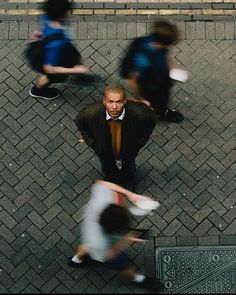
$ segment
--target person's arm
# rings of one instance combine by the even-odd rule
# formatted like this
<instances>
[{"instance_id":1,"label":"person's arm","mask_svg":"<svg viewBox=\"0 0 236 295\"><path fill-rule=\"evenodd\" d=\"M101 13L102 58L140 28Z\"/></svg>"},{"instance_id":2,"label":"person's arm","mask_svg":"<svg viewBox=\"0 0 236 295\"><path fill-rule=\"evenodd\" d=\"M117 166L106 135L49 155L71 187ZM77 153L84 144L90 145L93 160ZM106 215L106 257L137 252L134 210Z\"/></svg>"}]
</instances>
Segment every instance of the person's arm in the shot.
<instances>
[{"instance_id":1,"label":"person's arm","mask_svg":"<svg viewBox=\"0 0 236 295\"><path fill-rule=\"evenodd\" d=\"M129 77L126 81L128 88L133 92L135 97L130 99L128 97L127 100L131 100L137 102L141 102L145 104L149 107L151 106L151 103L144 98L141 94L141 90L138 81L138 77L136 73L131 73Z\"/></svg>"},{"instance_id":2,"label":"person's arm","mask_svg":"<svg viewBox=\"0 0 236 295\"><path fill-rule=\"evenodd\" d=\"M129 243L136 243L134 242L145 243L146 241L146 240L136 237L134 232L132 231L129 232L129 233L123 236L123 238L111 247L108 250L106 255L106 259L109 260L115 258L118 254L126 249L129 245Z\"/></svg>"},{"instance_id":3,"label":"person's arm","mask_svg":"<svg viewBox=\"0 0 236 295\"><path fill-rule=\"evenodd\" d=\"M46 74L83 74L87 72L88 70L87 68L82 65L77 65L71 68L67 68L58 66L45 65L44 64L43 69Z\"/></svg>"},{"instance_id":4,"label":"person's arm","mask_svg":"<svg viewBox=\"0 0 236 295\"><path fill-rule=\"evenodd\" d=\"M146 100L141 98L140 96L140 98L132 97L127 97L127 101L130 101L142 103L149 107L151 108L149 109L154 109L151 107L151 103L150 102Z\"/></svg>"},{"instance_id":5,"label":"person's arm","mask_svg":"<svg viewBox=\"0 0 236 295\"><path fill-rule=\"evenodd\" d=\"M177 67L173 60L173 57L172 59L169 55L167 58L167 63L169 71L170 70Z\"/></svg>"},{"instance_id":6,"label":"person's arm","mask_svg":"<svg viewBox=\"0 0 236 295\"><path fill-rule=\"evenodd\" d=\"M129 232L128 234L124 235L122 239L115 244L110 247L107 252L106 256L106 260L109 260L115 258L119 253L123 251L129 246L130 239L131 237Z\"/></svg>"},{"instance_id":7,"label":"person's arm","mask_svg":"<svg viewBox=\"0 0 236 295\"><path fill-rule=\"evenodd\" d=\"M33 41L37 41L42 39L43 37L43 35L41 31L37 31L37 30L33 32L31 37Z\"/></svg>"},{"instance_id":8,"label":"person's arm","mask_svg":"<svg viewBox=\"0 0 236 295\"><path fill-rule=\"evenodd\" d=\"M85 109L81 110L77 116L74 121L78 128L81 134L82 138L86 143L89 147L91 147L96 153L96 146L94 138L91 132L91 126L90 113L88 109L89 108L83 108Z\"/></svg>"},{"instance_id":9,"label":"person's arm","mask_svg":"<svg viewBox=\"0 0 236 295\"><path fill-rule=\"evenodd\" d=\"M151 108L151 103L142 96L141 88L140 85L139 81L139 77L149 66L149 62L147 58L144 54L140 53L135 53L133 57L132 56L133 62L133 69L129 74L128 78L126 80L127 87L133 92L135 98L129 99L136 102L140 102L146 105Z\"/></svg>"},{"instance_id":10,"label":"person's arm","mask_svg":"<svg viewBox=\"0 0 236 295\"><path fill-rule=\"evenodd\" d=\"M128 198L128 200L135 204L137 202L143 199L147 200L148 199L152 199L149 197L134 193L116 184L109 182L101 180L97 180L96 183L99 184L106 186L112 190L118 193L120 193Z\"/></svg>"},{"instance_id":11,"label":"person's arm","mask_svg":"<svg viewBox=\"0 0 236 295\"><path fill-rule=\"evenodd\" d=\"M67 55L69 56L65 60L70 59L69 50L68 53L63 51L64 41L60 40L53 40L46 44L45 51L43 70L46 74L62 74L66 75L73 74L82 74L88 71L88 69L82 65L77 64L72 67L67 67L61 66L61 60L60 56L62 53Z\"/></svg>"},{"instance_id":12,"label":"person's arm","mask_svg":"<svg viewBox=\"0 0 236 295\"><path fill-rule=\"evenodd\" d=\"M137 75L135 73L131 73L129 77L126 81L126 83L129 89L133 92L134 96L133 98L127 98L127 100L136 101L134 102L139 102L143 103L149 107L151 106L151 103L142 97L139 84L138 81Z\"/></svg>"},{"instance_id":13,"label":"person's arm","mask_svg":"<svg viewBox=\"0 0 236 295\"><path fill-rule=\"evenodd\" d=\"M146 144L150 137L155 127L156 123L156 117L155 112L146 106L138 104L136 104L134 110L134 121L136 122L137 128L136 126L137 134L137 150L139 150Z\"/></svg>"},{"instance_id":14,"label":"person's arm","mask_svg":"<svg viewBox=\"0 0 236 295\"><path fill-rule=\"evenodd\" d=\"M138 82L137 74L135 73L131 73L126 81L126 83L127 83L130 90L134 93L135 97L137 97L137 99L142 99L140 88Z\"/></svg>"}]
</instances>

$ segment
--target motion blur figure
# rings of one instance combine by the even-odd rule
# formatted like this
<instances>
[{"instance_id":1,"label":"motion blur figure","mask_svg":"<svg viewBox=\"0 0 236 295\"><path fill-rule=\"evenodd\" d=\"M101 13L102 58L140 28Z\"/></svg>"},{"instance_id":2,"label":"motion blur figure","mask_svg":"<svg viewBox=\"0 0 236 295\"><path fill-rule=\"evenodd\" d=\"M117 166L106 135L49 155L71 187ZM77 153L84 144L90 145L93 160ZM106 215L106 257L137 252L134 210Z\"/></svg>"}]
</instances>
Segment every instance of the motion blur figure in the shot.
<instances>
[{"instance_id":1,"label":"motion blur figure","mask_svg":"<svg viewBox=\"0 0 236 295\"><path fill-rule=\"evenodd\" d=\"M99 158L105 178L105 180L116 183L132 190L134 189L135 179L135 159L139 151L147 142L155 126L155 114L150 108L143 104L126 100L126 92L122 85L117 83L113 83L105 88L103 100L86 106L80 111L75 120L75 122L84 140L93 150Z\"/></svg>"},{"instance_id":2,"label":"motion blur figure","mask_svg":"<svg viewBox=\"0 0 236 295\"><path fill-rule=\"evenodd\" d=\"M93 186L91 192L91 197L86 209L82 223L81 231L82 235L82 244L78 246L76 254L67 261L68 266L75 267L80 267L89 261L88 257L98 262L100 262L109 269L115 270L123 277L127 279L135 285L142 287L148 290L156 291L160 291L162 287L162 283L157 279L148 277L144 274L139 273L136 267L125 252L125 250L131 242L144 242L146 241L139 237L138 230L130 230L130 223L131 219L130 212L126 207L119 205L118 201L117 194L121 194L134 204L143 199L151 199L151 198L133 193L113 183L103 181L99 180Z\"/></svg>"},{"instance_id":3,"label":"motion blur figure","mask_svg":"<svg viewBox=\"0 0 236 295\"><path fill-rule=\"evenodd\" d=\"M170 96L170 90L173 83L170 77L170 69L176 67L168 54L168 50L170 46L176 44L179 39L179 33L177 27L173 24L167 21L156 21L153 25L151 34L145 37L140 37L133 40L126 54L121 63L121 76L127 80L128 87L133 91L136 100L144 103L153 108L160 119L171 122L179 123L183 121L184 119L183 115L178 111L169 109L168 107Z\"/></svg>"},{"instance_id":4,"label":"motion blur figure","mask_svg":"<svg viewBox=\"0 0 236 295\"><path fill-rule=\"evenodd\" d=\"M41 20L41 31L35 31L32 36L33 40L37 40L55 35L61 35L61 38L47 42L44 47L45 49L43 71L37 81L35 86L29 91L30 95L35 98L40 98L48 100L52 100L59 96L59 90L55 88L51 88L48 86L52 83L64 82L69 74L83 74L88 70L80 63L80 55L73 46L70 39L67 20L67 14L71 7L71 3L67 0L48 0L42 5L45 13ZM76 60L72 60L72 55L73 57Z\"/></svg>"}]
</instances>

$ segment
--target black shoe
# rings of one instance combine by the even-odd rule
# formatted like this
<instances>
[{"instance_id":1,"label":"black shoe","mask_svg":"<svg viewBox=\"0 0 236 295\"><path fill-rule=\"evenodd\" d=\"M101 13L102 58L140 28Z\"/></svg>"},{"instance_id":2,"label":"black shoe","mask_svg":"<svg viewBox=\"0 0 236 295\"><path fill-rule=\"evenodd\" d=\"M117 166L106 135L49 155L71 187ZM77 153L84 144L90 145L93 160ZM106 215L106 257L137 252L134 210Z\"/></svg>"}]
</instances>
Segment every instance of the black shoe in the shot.
<instances>
[{"instance_id":1,"label":"black shoe","mask_svg":"<svg viewBox=\"0 0 236 295\"><path fill-rule=\"evenodd\" d=\"M41 98L47 100L52 100L58 97L60 93L60 91L58 89L54 88L47 88L49 87L41 88L41 89L34 86L29 92L30 95L35 98Z\"/></svg>"},{"instance_id":2,"label":"black shoe","mask_svg":"<svg viewBox=\"0 0 236 295\"><path fill-rule=\"evenodd\" d=\"M70 257L67 261L67 265L70 267L80 267L83 263L84 262L78 263L77 263L73 261L72 260L73 257Z\"/></svg>"},{"instance_id":3,"label":"black shoe","mask_svg":"<svg viewBox=\"0 0 236 295\"><path fill-rule=\"evenodd\" d=\"M162 291L164 286L164 285L159 279L147 277L141 282L137 283L135 281L135 285L143 288L150 291L156 291L157 293Z\"/></svg>"},{"instance_id":4,"label":"black shoe","mask_svg":"<svg viewBox=\"0 0 236 295\"><path fill-rule=\"evenodd\" d=\"M87 266L92 266L99 263L99 262L94 260L88 255L87 255L83 257L83 261L81 263L77 263L73 261L72 260L73 257L71 257L66 261L68 262L66 262L69 267L76 267L74 268L78 267Z\"/></svg>"},{"instance_id":5,"label":"black shoe","mask_svg":"<svg viewBox=\"0 0 236 295\"><path fill-rule=\"evenodd\" d=\"M175 110L167 109L165 113L165 115L164 115L159 119L161 120L169 122L178 123L180 123L184 121L184 116L179 112Z\"/></svg>"}]
</instances>

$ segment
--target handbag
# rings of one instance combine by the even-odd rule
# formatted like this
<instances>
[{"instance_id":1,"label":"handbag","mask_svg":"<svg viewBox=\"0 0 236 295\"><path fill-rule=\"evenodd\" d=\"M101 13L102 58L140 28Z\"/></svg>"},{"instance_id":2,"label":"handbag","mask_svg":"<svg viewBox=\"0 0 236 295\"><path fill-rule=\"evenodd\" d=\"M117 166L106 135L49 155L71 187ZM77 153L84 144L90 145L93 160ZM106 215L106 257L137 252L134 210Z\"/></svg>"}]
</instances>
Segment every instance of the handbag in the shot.
<instances>
[{"instance_id":1,"label":"handbag","mask_svg":"<svg viewBox=\"0 0 236 295\"><path fill-rule=\"evenodd\" d=\"M63 40L65 39L63 34L61 33L56 33L54 34L39 40L35 41L29 43L23 53L23 55L26 61L32 69L37 71L43 73L43 67L45 51L45 45L49 42L53 40Z\"/></svg>"}]
</instances>

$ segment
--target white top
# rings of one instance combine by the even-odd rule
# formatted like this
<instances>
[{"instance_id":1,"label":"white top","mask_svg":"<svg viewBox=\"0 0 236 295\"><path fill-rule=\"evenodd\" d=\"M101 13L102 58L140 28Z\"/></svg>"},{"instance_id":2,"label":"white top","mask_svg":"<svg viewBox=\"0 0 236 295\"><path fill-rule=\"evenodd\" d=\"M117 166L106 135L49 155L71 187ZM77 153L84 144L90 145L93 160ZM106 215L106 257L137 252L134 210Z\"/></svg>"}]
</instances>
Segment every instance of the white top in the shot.
<instances>
[{"instance_id":1,"label":"white top","mask_svg":"<svg viewBox=\"0 0 236 295\"><path fill-rule=\"evenodd\" d=\"M91 191L91 197L86 208L81 230L82 232L82 243L89 246L89 254L93 259L101 262L105 262L105 256L107 252L111 245L111 242L108 235L105 234L101 226L98 222L101 212L109 205L114 202L115 193L109 188L103 185L99 184L94 184Z\"/></svg>"}]
</instances>

